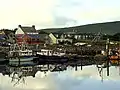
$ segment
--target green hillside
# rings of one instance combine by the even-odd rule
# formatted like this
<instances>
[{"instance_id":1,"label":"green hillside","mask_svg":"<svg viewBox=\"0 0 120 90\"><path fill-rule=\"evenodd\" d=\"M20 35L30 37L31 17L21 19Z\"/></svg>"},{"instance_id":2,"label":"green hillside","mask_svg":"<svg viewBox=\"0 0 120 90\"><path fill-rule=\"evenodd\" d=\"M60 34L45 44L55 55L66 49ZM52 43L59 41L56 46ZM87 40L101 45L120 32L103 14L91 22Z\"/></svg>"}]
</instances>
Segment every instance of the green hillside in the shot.
<instances>
[{"instance_id":1,"label":"green hillside","mask_svg":"<svg viewBox=\"0 0 120 90\"><path fill-rule=\"evenodd\" d=\"M96 33L100 31L101 29L102 33L104 33L112 35L116 33L119 33L120 31L120 21L115 21L113 22L109 22L101 23L91 24L79 26L70 27L60 28L55 28L41 29L42 30L46 32L72 32L73 30L76 31L85 33L88 32Z\"/></svg>"}]
</instances>

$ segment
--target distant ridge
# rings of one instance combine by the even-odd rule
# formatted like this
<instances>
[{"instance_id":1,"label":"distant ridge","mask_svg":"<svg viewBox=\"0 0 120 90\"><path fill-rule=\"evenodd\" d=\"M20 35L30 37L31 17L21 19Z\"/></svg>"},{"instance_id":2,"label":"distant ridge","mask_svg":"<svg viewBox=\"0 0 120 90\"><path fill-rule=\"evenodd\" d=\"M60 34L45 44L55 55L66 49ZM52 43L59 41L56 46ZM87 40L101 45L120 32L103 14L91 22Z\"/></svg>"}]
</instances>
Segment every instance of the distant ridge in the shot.
<instances>
[{"instance_id":1,"label":"distant ridge","mask_svg":"<svg viewBox=\"0 0 120 90\"><path fill-rule=\"evenodd\" d=\"M112 35L116 33L120 33L120 21L115 21L113 22L108 22L102 23L90 24L78 26L69 27L61 28L55 28L41 29L42 30L46 32L72 32L73 30L76 31L84 33L90 32L94 33L98 33L101 29L102 33L103 33Z\"/></svg>"}]
</instances>

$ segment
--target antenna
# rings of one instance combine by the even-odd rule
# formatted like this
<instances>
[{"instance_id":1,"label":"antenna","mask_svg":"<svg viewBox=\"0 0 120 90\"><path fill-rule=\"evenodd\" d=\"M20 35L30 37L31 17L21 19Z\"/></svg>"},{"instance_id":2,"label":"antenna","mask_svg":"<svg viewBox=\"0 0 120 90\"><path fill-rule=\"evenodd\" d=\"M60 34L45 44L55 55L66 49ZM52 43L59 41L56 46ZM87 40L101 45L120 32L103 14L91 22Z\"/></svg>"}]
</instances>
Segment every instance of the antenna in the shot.
<instances>
[{"instance_id":1,"label":"antenna","mask_svg":"<svg viewBox=\"0 0 120 90\"><path fill-rule=\"evenodd\" d=\"M102 33L100 32L102 32L101 28L100 30L93 40L90 42L97 42L101 39Z\"/></svg>"}]
</instances>

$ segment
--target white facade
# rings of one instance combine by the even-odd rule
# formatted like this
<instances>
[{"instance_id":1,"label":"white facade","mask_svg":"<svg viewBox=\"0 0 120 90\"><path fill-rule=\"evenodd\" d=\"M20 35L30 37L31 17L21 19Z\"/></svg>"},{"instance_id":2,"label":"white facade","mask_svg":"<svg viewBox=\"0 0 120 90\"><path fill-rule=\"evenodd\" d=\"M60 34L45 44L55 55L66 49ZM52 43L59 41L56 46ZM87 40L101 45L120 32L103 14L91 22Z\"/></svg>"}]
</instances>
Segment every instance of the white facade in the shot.
<instances>
[{"instance_id":1,"label":"white facade","mask_svg":"<svg viewBox=\"0 0 120 90\"><path fill-rule=\"evenodd\" d=\"M57 43L58 45L60 40L60 42L64 41L67 41L71 43L72 43L72 39L57 39Z\"/></svg>"},{"instance_id":2,"label":"white facade","mask_svg":"<svg viewBox=\"0 0 120 90\"><path fill-rule=\"evenodd\" d=\"M17 32L16 30L15 34L24 34L23 30L19 27L18 26Z\"/></svg>"}]
</instances>

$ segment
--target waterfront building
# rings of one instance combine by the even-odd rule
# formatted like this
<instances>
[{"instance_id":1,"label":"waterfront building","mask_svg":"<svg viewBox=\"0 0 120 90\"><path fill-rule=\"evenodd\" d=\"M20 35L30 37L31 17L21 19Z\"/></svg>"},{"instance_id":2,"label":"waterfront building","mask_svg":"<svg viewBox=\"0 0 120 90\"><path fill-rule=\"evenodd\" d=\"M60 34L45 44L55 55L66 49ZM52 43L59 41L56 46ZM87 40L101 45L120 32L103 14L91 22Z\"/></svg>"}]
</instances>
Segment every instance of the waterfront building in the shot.
<instances>
[{"instance_id":1,"label":"waterfront building","mask_svg":"<svg viewBox=\"0 0 120 90\"><path fill-rule=\"evenodd\" d=\"M37 31L37 29L36 31L34 24L32 27L28 26L23 26L19 25L15 33L18 45L19 44L24 44L22 43L30 45L32 44L32 45L36 44L40 44L41 42L40 41L40 37Z\"/></svg>"}]
</instances>

